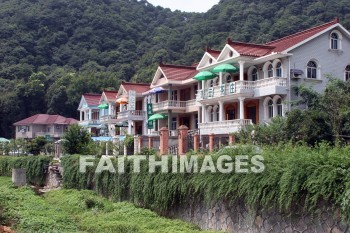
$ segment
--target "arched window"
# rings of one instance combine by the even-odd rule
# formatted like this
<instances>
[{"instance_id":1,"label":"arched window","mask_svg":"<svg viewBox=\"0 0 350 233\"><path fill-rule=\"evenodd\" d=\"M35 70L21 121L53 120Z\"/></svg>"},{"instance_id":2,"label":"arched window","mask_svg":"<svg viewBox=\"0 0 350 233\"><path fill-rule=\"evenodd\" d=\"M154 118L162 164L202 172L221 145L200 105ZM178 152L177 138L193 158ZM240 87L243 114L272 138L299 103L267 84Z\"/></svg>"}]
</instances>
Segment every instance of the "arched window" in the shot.
<instances>
[{"instance_id":1,"label":"arched window","mask_svg":"<svg viewBox=\"0 0 350 233\"><path fill-rule=\"evenodd\" d=\"M276 76L278 77L282 77L282 66L281 62L278 62L276 65Z\"/></svg>"},{"instance_id":2,"label":"arched window","mask_svg":"<svg viewBox=\"0 0 350 233\"><path fill-rule=\"evenodd\" d=\"M210 114L211 120L211 122L214 122L215 120L215 112L214 108L211 108Z\"/></svg>"},{"instance_id":3,"label":"arched window","mask_svg":"<svg viewBox=\"0 0 350 233\"><path fill-rule=\"evenodd\" d=\"M339 37L337 33L333 32L332 34L331 32L331 49L339 49Z\"/></svg>"},{"instance_id":4,"label":"arched window","mask_svg":"<svg viewBox=\"0 0 350 233\"><path fill-rule=\"evenodd\" d=\"M219 108L218 105L215 109L215 121L219 121L220 120L219 117Z\"/></svg>"},{"instance_id":5,"label":"arched window","mask_svg":"<svg viewBox=\"0 0 350 233\"><path fill-rule=\"evenodd\" d=\"M267 69L268 73L268 77L270 77L268 78L273 77L273 66L271 63L268 67L268 71Z\"/></svg>"},{"instance_id":6,"label":"arched window","mask_svg":"<svg viewBox=\"0 0 350 233\"><path fill-rule=\"evenodd\" d=\"M253 68L252 72L251 70L251 77L252 81L257 81L258 79L258 72L256 68Z\"/></svg>"},{"instance_id":7,"label":"arched window","mask_svg":"<svg viewBox=\"0 0 350 233\"><path fill-rule=\"evenodd\" d=\"M316 62L312 61L309 61L307 64L307 78L311 78L316 79L317 77L317 66Z\"/></svg>"},{"instance_id":8,"label":"arched window","mask_svg":"<svg viewBox=\"0 0 350 233\"><path fill-rule=\"evenodd\" d=\"M283 111L282 100L279 98L276 103L277 107L277 114L278 116L282 116L283 115Z\"/></svg>"},{"instance_id":9,"label":"arched window","mask_svg":"<svg viewBox=\"0 0 350 233\"><path fill-rule=\"evenodd\" d=\"M345 69L345 81L346 81L350 80L350 65L347 65Z\"/></svg>"},{"instance_id":10,"label":"arched window","mask_svg":"<svg viewBox=\"0 0 350 233\"><path fill-rule=\"evenodd\" d=\"M231 75L227 75L226 79L226 83L230 83L234 80L233 79Z\"/></svg>"},{"instance_id":11,"label":"arched window","mask_svg":"<svg viewBox=\"0 0 350 233\"><path fill-rule=\"evenodd\" d=\"M272 118L273 116L273 101L271 98L268 102L267 109L268 107L268 118Z\"/></svg>"}]
</instances>

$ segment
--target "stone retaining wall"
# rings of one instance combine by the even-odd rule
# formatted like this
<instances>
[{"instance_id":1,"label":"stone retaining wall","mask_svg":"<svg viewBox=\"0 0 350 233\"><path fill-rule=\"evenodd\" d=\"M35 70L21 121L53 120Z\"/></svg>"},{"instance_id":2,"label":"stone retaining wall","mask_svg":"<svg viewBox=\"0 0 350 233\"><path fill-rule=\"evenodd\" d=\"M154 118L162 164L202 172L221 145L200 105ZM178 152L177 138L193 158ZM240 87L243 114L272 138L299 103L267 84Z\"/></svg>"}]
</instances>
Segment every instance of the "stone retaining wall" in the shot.
<instances>
[{"instance_id":1,"label":"stone retaining wall","mask_svg":"<svg viewBox=\"0 0 350 233\"><path fill-rule=\"evenodd\" d=\"M317 233L348 233L350 230L348 226L340 221L339 213L325 210L318 214L311 215L304 212L302 206L297 206L290 211L294 214L282 213L276 210L262 211L257 211L243 204L242 202L230 205L224 201L220 201L210 205L199 201L188 203L178 206L167 214L169 217L178 218L197 225L202 229L221 230L231 233Z\"/></svg>"}]
</instances>

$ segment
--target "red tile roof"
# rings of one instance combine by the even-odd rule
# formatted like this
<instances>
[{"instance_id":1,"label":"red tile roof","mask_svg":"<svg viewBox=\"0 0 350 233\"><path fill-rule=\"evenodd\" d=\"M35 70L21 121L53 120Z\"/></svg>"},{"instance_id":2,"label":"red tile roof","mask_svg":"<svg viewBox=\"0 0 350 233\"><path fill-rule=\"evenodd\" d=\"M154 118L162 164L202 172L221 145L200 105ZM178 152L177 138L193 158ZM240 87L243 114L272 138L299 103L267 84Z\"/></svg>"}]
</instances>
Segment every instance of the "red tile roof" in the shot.
<instances>
[{"instance_id":1,"label":"red tile roof","mask_svg":"<svg viewBox=\"0 0 350 233\"><path fill-rule=\"evenodd\" d=\"M338 23L339 23L339 19L337 17L336 19L330 22L302 31L296 33L276 40L266 43L266 45L274 46L275 47L274 52L281 52L305 40L330 27Z\"/></svg>"},{"instance_id":2,"label":"red tile roof","mask_svg":"<svg viewBox=\"0 0 350 233\"><path fill-rule=\"evenodd\" d=\"M160 64L159 66L165 75L168 80L174 80L181 81L192 78L197 74L197 71L195 66L188 66L174 65L164 64Z\"/></svg>"},{"instance_id":3,"label":"red tile roof","mask_svg":"<svg viewBox=\"0 0 350 233\"><path fill-rule=\"evenodd\" d=\"M40 125L48 125L55 124L66 125L73 124L79 122L75 119L71 118L67 118L60 115L55 115L41 114L37 114L17 122L12 125L18 126L16 125L29 125L33 124Z\"/></svg>"},{"instance_id":4,"label":"red tile roof","mask_svg":"<svg viewBox=\"0 0 350 233\"><path fill-rule=\"evenodd\" d=\"M208 53L216 59L218 58L221 52L220 50L215 50L211 49L208 47L206 47L206 52Z\"/></svg>"},{"instance_id":5,"label":"red tile roof","mask_svg":"<svg viewBox=\"0 0 350 233\"><path fill-rule=\"evenodd\" d=\"M320 25L314 27L303 31L301 31L285 37L269 42L263 45L262 44L244 43L245 42L231 41L228 37L227 43L233 48L241 55L246 56L259 57L267 55L273 52L281 52L286 50L309 38L326 29L340 22L337 17L336 19L330 22Z\"/></svg>"},{"instance_id":6,"label":"red tile roof","mask_svg":"<svg viewBox=\"0 0 350 233\"><path fill-rule=\"evenodd\" d=\"M150 84L144 83L140 83L124 82L124 80L121 84L126 91L132 90L136 91L136 93L142 94L142 93L147 91L150 90Z\"/></svg>"},{"instance_id":7,"label":"red tile roof","mask_svg":"<svg viewBox=\"0 0 350 233\"><path fill-rule=\"evenodd\" d=\"M117 99L117 95L118 91L111 91L105 90L103 91L108 101L113 101Z\"/></svg>"},{"instance_id":8,"label":"red tile roof","mask_svg":"<svg viewBox=\"0 0 350 233\"><path fill-rule=\"evenodd\" d=\"M88 106L95 106L99 105L100 100L102 95L100 94L95 94L85 93L87 94L83 94L85 100Z\"/></svg>"},{"instance_id":9,"label":"red tile roof","mask_svg":"<svg viewBox=\"0 0 350 233\"><path fill-rule=\"evenodd\" d=\"M263 56L271 52L271 51L276 47L272 46L257 44L247 43L235 41L231 41L228 37L227 41L227 45L228 44L233 48L241 55L245 56L249 56L258 57Z\"/></svg>"}]
</instances>

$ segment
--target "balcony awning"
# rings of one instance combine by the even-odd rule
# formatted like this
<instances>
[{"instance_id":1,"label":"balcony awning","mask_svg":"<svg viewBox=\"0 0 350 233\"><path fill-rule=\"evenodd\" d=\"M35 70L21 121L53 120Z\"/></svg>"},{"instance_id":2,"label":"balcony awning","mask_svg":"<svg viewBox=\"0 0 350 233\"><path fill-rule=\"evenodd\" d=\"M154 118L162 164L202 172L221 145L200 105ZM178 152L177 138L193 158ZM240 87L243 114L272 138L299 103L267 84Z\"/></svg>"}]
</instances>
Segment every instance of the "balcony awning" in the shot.
<instances>
[{"instance_id":1,"label":"balcony awning","mask_svg":"<svg viewBox=\"0 0 350 233\"><path fill-rule=\"evenodd\" d=\"M11 141L5 138L0 138L0 143L7 143Z\"/></svg>"},{"instance_id":2,"label":"balcony awning","mask_svg":"<svg viewBox=\"0 0 350 233\"><path fill-rule=\"evenodd\" d=\"M205 80L209 80L215 78L217 75L209 71L204 71L200 72L193 77L195 79L199 81Z\"/></svg>"},{"instance_id":3,"label":"balcony awning","mask_svg":"<svg viewBox=\"0 0 350 233\"><path fill-rule=\"evenodd\" d=\"M231 73L233 72L237 72L239 69L234 66L230 64L222 64L220 65L215 67L212 71L212 72L216 73L223 72L227 72Z\"/></svg>"},{"instance_id":4,"label":"balcony awning","mask_svg":"<svg viewBox=\"0 0 350 233\"><path fill-rule=\"evenodd\" d=\"M117 103L122 104L127 104L128 103L128 99L124 97L120 97L122 98L118 98L116 101Z\"/></svg>"},{"instance_id":5,"label":"balcony awning","mask_svg":"<svg viewBox=\"0 0 350 233\"><path fill-rule=\"evenodd\" d=\"M123 127L128 127L128 122L126 121L122 122L117 122L115 125L116 128Z\"/></svg>"},{"instance_id":6,"label":"balcony awning","mask_svg":"<svg viewBox=\"0 0 350 233\"><path fill-rule=\"evenodd\" d=\"M162 92L168 91L168 90L162 87L156 87L147 92L150 94L154 94Z\"/></svg>"},{"instance_id":7,"label":"balcony awning","mask_svg":"<svg viewBox=\"0 0 350 233\"><path fill-rule=\"evenodd\" d=\"M108 109L109 107L109 105L105 103L101 104L97 107L100 109Z\"/></svg>"},{"instance_id":8,"label":"balcony awning","mask_svg":"<svg viewBox=\"0 0 350 233\"><path fill-rule=\"evenodd\" d=\"M165 119L168 117L166 115L162 114L155 114L151 116L148 118L148 121L157 120L161 119Z\"/></svg>"}]
</instances>

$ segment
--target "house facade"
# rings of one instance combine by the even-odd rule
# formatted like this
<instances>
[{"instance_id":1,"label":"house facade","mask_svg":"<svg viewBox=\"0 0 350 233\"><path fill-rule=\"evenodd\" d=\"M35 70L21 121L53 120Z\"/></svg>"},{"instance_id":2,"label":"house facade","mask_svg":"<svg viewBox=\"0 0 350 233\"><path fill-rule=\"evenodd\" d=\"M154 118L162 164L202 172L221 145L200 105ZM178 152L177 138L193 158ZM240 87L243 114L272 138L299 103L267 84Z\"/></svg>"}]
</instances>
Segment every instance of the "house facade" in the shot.
<instances>
[{"instance_id":1,"label":"house facade","mask_svg":"<svg viewBox=\"0 0 350 233\"><path fill-rule=\"evenodd\" d=\"M62 137L69 125L77 123L78 121L72 118L67 118L59 115L37 114L30 117L17 122L13 124L16 128L16 139L33 139L39 136L47 137L45 138L49 139L58 139Z\"/></svg>"},{"instance_id":2,"label":"house facade","mask_svg":"<svg viewBox=\"0 0 350 233\"><path fill-rule=\"evenodd\" d=\"M285 115L292 107L291 103L298 98L295 93L294 88L303 85L308 86L319 92L323 91L328 81L327 77L331 76L346 80L350 79L350 33L336 20L263 44L257 44L234 41L228 39L222 50L215 50L207 48L198 64L191 66L160 64L159 65L150 84L122 83L117 94L115 105L116 116L112 124L123 126L124 130L115 130L115 135L125 134L158 135L160 127L168 127L171 135L176 136L176 129L181 125L186 125L190 130L197 131L202 135L216 134L225 135L235 132L247 125L262 123L268 123L273 117ZM213 76L198 78L206 72ZM113 105L113 101L108 103Z\"/></svg>"},{"instance_id":3,"label":"house facade","mask_svg":"<svg viewBox=\"0 0 350 233\"><path fill-rule=\"evenodd\" d=\"M105 133L101 131L100 113L99 104L101 98L101 94L83 94L80 101L78 109L79 113L79 125L82 126L88 130L91 135L96 136L100 136L101 133Z\"/></svg>"}]
</instances>

